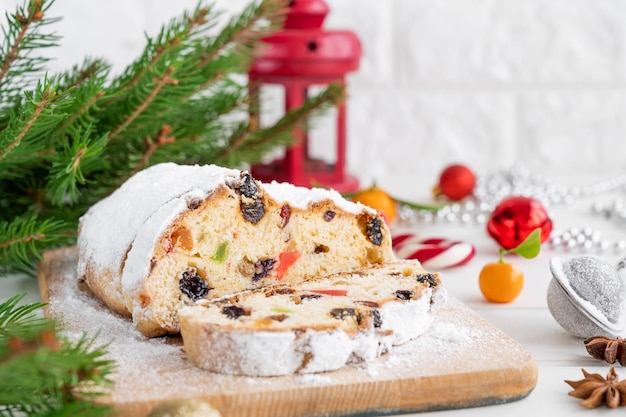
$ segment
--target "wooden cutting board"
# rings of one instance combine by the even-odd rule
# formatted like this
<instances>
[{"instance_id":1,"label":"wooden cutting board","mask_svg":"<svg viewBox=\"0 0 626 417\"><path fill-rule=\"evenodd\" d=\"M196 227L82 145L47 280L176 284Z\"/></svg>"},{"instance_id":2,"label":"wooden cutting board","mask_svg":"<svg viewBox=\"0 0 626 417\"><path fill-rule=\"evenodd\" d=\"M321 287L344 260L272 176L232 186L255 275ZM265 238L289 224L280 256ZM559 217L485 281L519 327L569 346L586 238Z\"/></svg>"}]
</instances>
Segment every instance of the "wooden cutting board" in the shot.
<instances>
[{"instance_id":1,"label":"wooden cutting board","mask_svg":"<svg viewBox=\"0 0 626 417\"><path fill-rule=\"evenodd\" d=\"M113 377L115 384L102 401L113 405L125 416L145 416L158 404L167 399L204 399L227 417L373 416L433 410L482 406L520 400L531 392L537 382L537 367L530 353L524 348L457 300L451 300L438 313L430 330L418 339L396 347L389 353L369 364L356 364L336 371L318 374L257 378L221 375L199 369L186 360L180 337L147 339L135 330L129 320L111 312L92 295L87 288L76 283L76 252L73 247L47 252L37 271L42 300L49 303L46 314L59 320L70 337L77 337L85 332L97 336L97 342L107 346L108 355L118 364Z\"/></svg>"}]
</instances>

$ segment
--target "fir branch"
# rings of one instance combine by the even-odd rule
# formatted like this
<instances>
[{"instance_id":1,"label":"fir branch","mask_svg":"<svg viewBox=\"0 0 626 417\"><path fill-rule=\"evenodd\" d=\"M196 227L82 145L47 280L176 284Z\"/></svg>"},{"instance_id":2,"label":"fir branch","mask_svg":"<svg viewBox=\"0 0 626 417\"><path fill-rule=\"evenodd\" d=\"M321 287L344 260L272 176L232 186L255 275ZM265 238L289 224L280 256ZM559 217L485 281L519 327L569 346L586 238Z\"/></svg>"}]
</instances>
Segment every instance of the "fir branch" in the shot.
<instances>
[{"instance_id":1,"label":"fir branch","mask_svg":"<svg viewBox=\"0 0 626 417\"><path fill-rule=\"evenodd\" d=\"M175 142L175 137L171 135L171 126L167 125L163 125L159 131L155 140L151 140L150 138L146 138L147 148L140 160L129 174L127 178L135 174L147 166L152 156L160 146Z\"/></svg>"},{"instance_id":2,"label":"fir branch","mask_svg":"<svg viewBox=\"0 0 626 417\"><path fill-rule=\"evenodd\" d=\"M106 95L106 89L105 82L110 70L110 66L100 60L86 59L82 66L76 66L70 71L60 75L58 78L58 89L62 95L70 97L73 99L72 105L68 110L69 115L57 129L58 133L62 132L77 121L85 127L96 122L91 115L99 112L98 102Z\"/></svg>"},{"instance_id":3,"label":"fir branch","mask_svg":"<svg viewBox=\"0 0 626 417\"><path fill-rule=\"evenodd\" d=\"M34 261L41 258L40 253L45 249L67 243L71 237L66 230L71 230L72 226L63 221L50 219L40 220L35 217L15 217L12 222L0 221L0 274L23 271L33 265Z\"/></svg>"},{"instance_id":4,"label":"fir branch","mask_svg":"<svg viewBox=\"0 0 626 417\"><path fill-rule=\"evenodd\" d=\"M13 41L8 45L7 52L3 54L3 62L0 68L0 87L3 83L3 80L7 74L11 66L18 58L18 52L21 49L31 24L42 20L44 15L42 8L42 4L41 0L38 0L30 2L29 13L25 16L19 12L16 16L15 23L14 23L17 28L13 36L8 36L5 31L5 38L9 41Z\"/></svg>"},{"instance_id":5,"label":"fir branch","mask_svg":"<svg viewBox=\"0 0 626 417\"><path fill-rule=\"evenodd\" d=\"M165 25L156 37L149 38L143 54L118 77L109 80L110 67L100 59L89 60L67 72L47 77L9 99L0 115L0 262L7 261L5 270L16 271L37 260L42 250L73 242L78 218L94 203L114 190L131 175L150 165L165 161L236 166L254 162L271 149L291 143L293 128L318 108L313 105L285 116L278 124L261 129L253 123L241 122L249 106L248 87L235 77L245 70L255 43L274 29L285 11L283 0L263 0L251 4L238 16L233 17L214 37L206 30L216 24L217 13L200 3L191 14L187 13ZM43 239L36 239L28 233L34 223L36 227L56 225ZM30 48L40 40L45 43L45 35L38 35L30 39ZM331 95L322 98L331 101Z\"/></svg>"},{"instance_id":6,"label":"fir branch","mask_svg":"<svg viewBox=\"0 0 626 417\"><path fill-rule=\"evenodd\" d=\"M38 101L33 103L33 108L31 112L23 111L27 116L20 125L14 138L5 145L3 146L4 150L0 151L0 160L4 159L7 155L15 149L32 129L36 122L42 114L44 110L49 104L54 95L49 89L45 89L41 93ZM10 127L2 132L6 142L10 136ZM0 145L2 145L2 139L0 136Z\"/></svg>"},{"instance_id":7,"label":"fir branch","mask_svg":"<svg viewBox=\"0 0 626 417\"><path fill-rule=\"evenodd\" d=\"M226 56L237 59L242 67L253 45L260 39L279 27L284 21L287 2L283 0L266 0L257 5L252 3L238 16L230 20L220 33L206 45L202 45L202 51L197 67L202 68L215 64L217 60L222 59ZM212 77L208 77L204 83L198 86L195 92L202 91L226 74L216 71Z\"/></svg>"},{"instance_id":8,"label":"fir branch","mask_svg":"<svg viewBox=\"0 0 626 417\"><path fill-rule=\"evenodd\" d=\"M137 62L129 66L123 75L114 81L113 85L115 89L122 91L131 91L147 73L155 67L157 63L166 57L172 55L176 55L176 51L181 49L187 39L193 34L202 30L204 26L208 23L208 19L213 17L211 8L203 7L199 4L191 15L184 13L181 19L174 19L160 31L159 35L155 39L147 38L148 43L141 56ZM117 100L123 96L119 95Z\"/></svg>"},{"instance_id":9,"label":"fir branch","mask_svg":"<svg viewBox=\"0 0 626 417\"><path fill-rule=\"evenodd\" d=\"M58 21L58 18L46 18L47 10L54 1L40 0L29 0L27 6L19 7L14 14L7 14L7 26L2 27L4 37L0 42L0 99L0 109L6 108L23 90L29 75L35 75L42 71L42 65L50 59L43 56L34 57L30 54L40 48L56 46L59 37L53 34L40 33L40 29L44 26Z\"/></svg>"},{"instance_id":10,"label":"fir branch","mask_svg":"<svg viewBox=\"0 0 626 417\"><path fill-rule=\"evenodd\" d=\"M31 415L49 416L58 415L67 415L71 411L87 416L103 416L110 411L110 407L93 405L93 400L102 393L102 388L111 384L109 377L112 370L112 362L104 358L106 353L103 348L94 346L94 339L88 339L84 336L74 343L60 338L56 333L56 323L52 320L41 317L36 313L44 304L38 303L19 305L25 294L20 294L0 303L0 416Z\"/></svg>"},{"instance_id":11,"label":"fir branch","mask_svg":"<svg viewBox=\"0 0 626 417\"><path fill-rule=\"evenodd\" d=\"M110 141L116 137L131 123L155 100L162 88L166 85L176 85L178 81L170 77L174 71L174 67L169 67L166 71L164 75L158 78L154 78L152 81L154 84L149 94L145 98L123 122L113 131L108 135L107 140Z\"/></svg>"},{"instance_id":12,"label":"fir branch","mask_svg":"<svg viewBox=\"0 0 626 417\"><path fill-rule=\"evenodd\" d=\"M51 159L51 164L46 194L54 205L74 204L80 199L78 185L88 184L86 173L98 170L104 167L105 162L101 157L106 145L106 134L99 137L92 134L92 126L88 125L85 129L79 126L75 128L71 135L65 142L63 151L55 154Z\"/></svg>"},{"instance_id":13,"label":"fir branch","mask_svg":"<svg viewBox=\"0 0 626 417\"><path fill-rule=\"evenodd\" d=\"M22 338L33 338L33 332L39 332L50 327L47 320L34 314L39 309L46 305L43 303L35 303L24 305L20 304L26 294L17 294L0 304L0 346L7 342L8 335L18 336Z\"/></svg>"}]
</instances>

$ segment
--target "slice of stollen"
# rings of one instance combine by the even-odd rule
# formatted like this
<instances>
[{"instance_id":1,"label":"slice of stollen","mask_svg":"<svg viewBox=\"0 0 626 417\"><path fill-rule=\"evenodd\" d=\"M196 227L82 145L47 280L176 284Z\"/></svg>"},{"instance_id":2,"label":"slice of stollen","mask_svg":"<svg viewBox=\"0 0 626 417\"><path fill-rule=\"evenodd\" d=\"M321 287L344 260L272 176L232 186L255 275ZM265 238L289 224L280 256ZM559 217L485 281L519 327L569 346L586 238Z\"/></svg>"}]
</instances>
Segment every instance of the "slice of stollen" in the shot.
<instances>
[{"instance_id":1,"label":"slice of stollen","mask_svg":"<svg viewBox=\"0 0 626 417\"><path fill-rule=\"evenodd\" d=\"M193 306L183 307L178 313L185 350L191 362L202 368L219 373L254 376L269 376L330 371L340 368L350 363L369 361L388 351L393 346L418 337L429 328L435 312L445 299L445 293L438 275L426 272L417 261L398 261L356 271L336 274L294 285L274 285L210 301L204 300Z\"/></svg>"}]
</instances>

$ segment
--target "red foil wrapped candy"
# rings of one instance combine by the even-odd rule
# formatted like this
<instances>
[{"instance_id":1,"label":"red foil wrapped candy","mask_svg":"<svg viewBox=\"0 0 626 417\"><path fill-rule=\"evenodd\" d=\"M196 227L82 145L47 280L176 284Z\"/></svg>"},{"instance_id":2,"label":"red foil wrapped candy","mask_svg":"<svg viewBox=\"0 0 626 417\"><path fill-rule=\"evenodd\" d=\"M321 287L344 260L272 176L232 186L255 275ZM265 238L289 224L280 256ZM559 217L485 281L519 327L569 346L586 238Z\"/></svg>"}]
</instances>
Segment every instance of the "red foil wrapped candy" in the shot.
<instances>
[{"instance_id":1,"label":"red foil wrapped candy","mask_svg":"<svg viewBox=\"0 0 626 417\"><path fill-rule=\"evenodd\" d=\"M528 197L514 196L503 199L496 207L492 213L487 223L487 233L503 248L508 249L512 249L518 246L531 232L537 228L541 228L541 243L545 242L548 238L552 230L553 225L543 205L538 201Z\"/></svg>"}]
</instances>

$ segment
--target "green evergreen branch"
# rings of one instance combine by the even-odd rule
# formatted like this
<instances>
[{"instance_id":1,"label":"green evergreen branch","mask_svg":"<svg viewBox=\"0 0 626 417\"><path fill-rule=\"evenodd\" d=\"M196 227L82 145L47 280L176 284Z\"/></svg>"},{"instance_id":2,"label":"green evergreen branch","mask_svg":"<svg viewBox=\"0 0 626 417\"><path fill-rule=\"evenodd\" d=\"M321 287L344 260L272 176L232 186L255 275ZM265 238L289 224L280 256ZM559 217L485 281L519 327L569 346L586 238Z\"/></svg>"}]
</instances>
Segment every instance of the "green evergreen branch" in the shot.
<instances>
[{"instance_id":1,"label":"green evergreen branch","mask_svg":"<svg viewBox=\"0 0 626 417\"><path fill-rule=\"evenodd\" d=\"M169 67L163 75L162 77L152 79L153 84L152 89L142 102L138 105L128 117L108 135L107 140L109 141L115 138L144 111L155 99L163 87L167 85L176 85L178 81L170 77L174 71L174 67Z\"/></svg>"},{"instance_id":2,"label":"green evergreen branch","mask_svg":"<svg viewBox=\"0 0 626 417\"><path fill-rule=\"evenodd\" d=\"M31 266L34 260L40 259L41 250L67 242L72 238L68 234L68 224L60 220L46 219L40 220L35 217L15 217L12 222L0 221L0 274L21 271Z\"/></svg>"},{"instance_id":3,"label":"green evergreen branch","mask_svg":"<svg viewBox=\"0 0 626 417\"><path fill-rule=\"evenodd\" d=\"M93 400L102 393L102 388L111 384L109 377L112 370L112 362L104 358L106 351L101 347L95 347L93 339L88 339L84 336L74 343L61 339L56 333L54 321L38 316L37 311L44 307L42 303L19 305L25 294L20 294L0 303L0 416L30 415L35 416L72 415L68 412L75 412L87 416L103 416L110 411L110 407L93 405Z\"/></svg>"},{"instance_id":4,"label":"green evergreen branch","mask_svg":"<svg viewBox=\"0 0 626 417\"><path fill-rule=\"evenodd\" d=\"M245 153L250 152L266 152L276 145L274 142L277 138L283 138L285 144L290 144L293 140L291 133L294 128L308 120L311 116L324 110L328 107L337 103L345 98L345 87L335 84L325 89L316 96L310 99L300 108L292 110L284 115L273 125L266 128L250 131L250 126L254 127L256 121L251 121L252 125L248 124L246 129L242 129L230 138L229 144L216 159L221 163L228 164L230 158L245 146Z\"/></svg>"},{"instance_id":5,"label":"green evergreen branch","mask_svg":"<svg viewBox=\"0 0 626 417\"><path fill-rule=\"evenodd\" d=\"M293 129L343 97L344 91L334 86L308 101L302 108L290 112L274 125L261 128L245 114L251 109L248 88L239 76L246 71L254 46L279 25L286 11L287 0L259 0L252 3L212 36L208 29L216 27L220 14L200 1L195 9L167 23L155 37L148 37L143 53L117 77L110 78L110 65L99 59L87 59L81 64L59 74L43 74L45 58L38 56L39 50L56 44L59 37L42 29L58 20L47 16L53 0L23 0L25 4L7 17L0 43L0 275L16 272L32 273L43 251L75 243L78 220L90 206L114 190L133 174L155 163L166 161L203 164L214 163L235 167L255 162L266 152L293 142ZM40 303L23 308L18 305L21 298L15 297L0 305L0 416L33 415L41 416L104 415L106 408L94 406L93 399L107 383L111 365L105 358L103 349L94 346L94 340L82 339L74 343L60 339L52 322L30 315L42 307Z\"/></svg>"},{"instance_id":6,"label":"green evergreen branch","mask_svg":"<svg viewBox=\"0 0 626 417\"><path fill-rule=\"evenodd\" d=\"M80 195L78 187L89 182L85 174L102 168L105 162L101 157L106 145L106 136L95 137L91 132L92 126L88 124L87 128L76 127L64 145L63 151L55 154L51 159L51 165L49 175L49 180L46 190L52 204L60 206L65 203L74 204L79 201Z\"/></svg>"},{"instance_id":7,"label":"green evergreen branch","mask_svg":"<svg viewBox=\"0 0 626 417\"><path fill-rule=\"evenodd\" d=\"M53 96L53 94L47 89L41 92L41 95L37 101L32 103L33 105L31 111L24 109L23 113L27 117L22 120L22 123L16 123L16 127L11 126L3 131L0 137L0 144L1 146L3 141L7 144L3 146L4 150L0 151L0 160L4 159L11 151L16 148L31 130L34 126ZM17 134L11 138L11 127ZM17 122L19 120L13 119Z\"/></svg>"},{"instance_id":8,"label":"green evergreen branch","mask_svg":"<svg viewBox=\"0 0 626 417\"><path fill-rule=\"evenodd\" d=\"M171 135L171 127L168 125L163 125L159 131L156 138L153 140L149 138L146 138L147 148L136 165L135 165L133 169L129 174L127 178L135 174L148 165L152 155L156 152L159 147L172 143L176 140L174 136Z\"/></svg>"},{"instance_id":9,"label":"green evergreen branch","mask_svg":"<svg viewBox=\"0 0 626 417\"><path fill-rule=\"evenodd\" d=\"M28 14L20 13L16 13L14 20L10 21L10 33L5 32L5 39L9 42L4 49L6 52L2 53L4 58L0 70L0 87L3 83L3 80L7 74L11 66L19 57L18 53L24 48L24 42L31 24L42 20L43 16L42 5L41 1L30 2Z\"/></svg>"},{"instance_id":10,"label":"green evergreen branch","mask_svg":"<svg viewBox=\"0 0 626 417\"><path fill-rule=\"evenodd\" d=\"M200 59L197 65L199 69L215 64L217 60L236 59L236 63L230 63L230 68L236 68L235 64L243 68L252 46L261 38L277 28L283 23L285 15L285 7L287 3L285 0L267 0L257 5L251 4L236 18L231 19L218 35L207 44L201 46ZM197 87L196 92L204 90L213 83L223 77L224 73L216 71L206 81Z\"/></svg>"},{"instance_id":11,"label":"green evergreen branch","mask_svg":"<svg viewBox=\"0 0 626 417\"><path fill-rule=\"evenodd\" d=\"M12 297L0 304L0 347L3 346L10 334L24 338L33 338L32 331L39 332L49 327L49 322L45 319L34 314L36 310L41 308L46 304L42 303L34 303L26 305L19 305L26 294L19 294ZM7 353L0 350L0 356Z\"/></svg>"},{"instance_id":12,"label":"green evergreen branch","mask_svg":"<svg viewBox=\"0 0 626 417\"><path fill-rule=\"evenodd\" d=\"M43 64L48 61L48 58L31 56L32 52L38 49L57 45L59 37L53 34L40 34L40 27L56 22L59 18L46 18L46 12L53 1L41 0L30 0L27 6L19 7L14 14L7 14L7 26L1 27L4 37L0 44L0 109L4 109L7 105L15 100L27 84L27 75L34 75L41 72Z\"/></svg>"},{"instance_id":13,"label":"green evergreen branch","mask_svg":"<svg viewBox=\"0 0 626 417\"><path fill-rule=\"evenodd\" d=\"M150 71L156 66L158 62L171 55L176 55L176 51L180 50L188 38L193 34L200 31L212 16L212 8L203 7L199 4L191 15L184 13L182 17L178 19L174 19L160 31L160 33L153 39L147 38L148 43L141 57L134 63L128 66L125 72L117 79L113 82L113 86L116 90L125 91L131 91L140 81ZM117 96L116 101L124 96ZM110 101L108 105L113 104Z\"/></svg>"},{"instance_id":14,"label":"green evergreen branch","mask_svg":"<svg viewBox=\"0 0 626 417\"><path fill-rule=\"evenodd\" d=\"M7 103L8 112L0 113L0 220L4 229L0 241L0 260L16 259L7 270L14 270L36 260L42 250L72 241L78 219L90 205L109 194L131 175L152 164L165 161L181 163L219 163L230 166L239 166L259 160L264 153L276 147L291 144L293 128L317 110L315 98L300 112L291 112L275 125L259 129L255 124L240 121L249 106L248 87L232 76L244 71L254 44L276 26L284 16L286 1L266 0L252 3L238 16L233 17L216 36L208 35L208 28L214 26L218 13L200 3L193 12L172 20L153 38L149 38L141 56L127 67L121 76L109 80L110 66L101 60L91 59L65 73L44 78ZM27 225L55 225L55 231L29 245ZM51 35L39 33L39 26L29 46L51 39ZM321 95L321 100L334 101L330 94ZM52 0L40 3L48 8Z\"/></svg>"}]
</instances>

